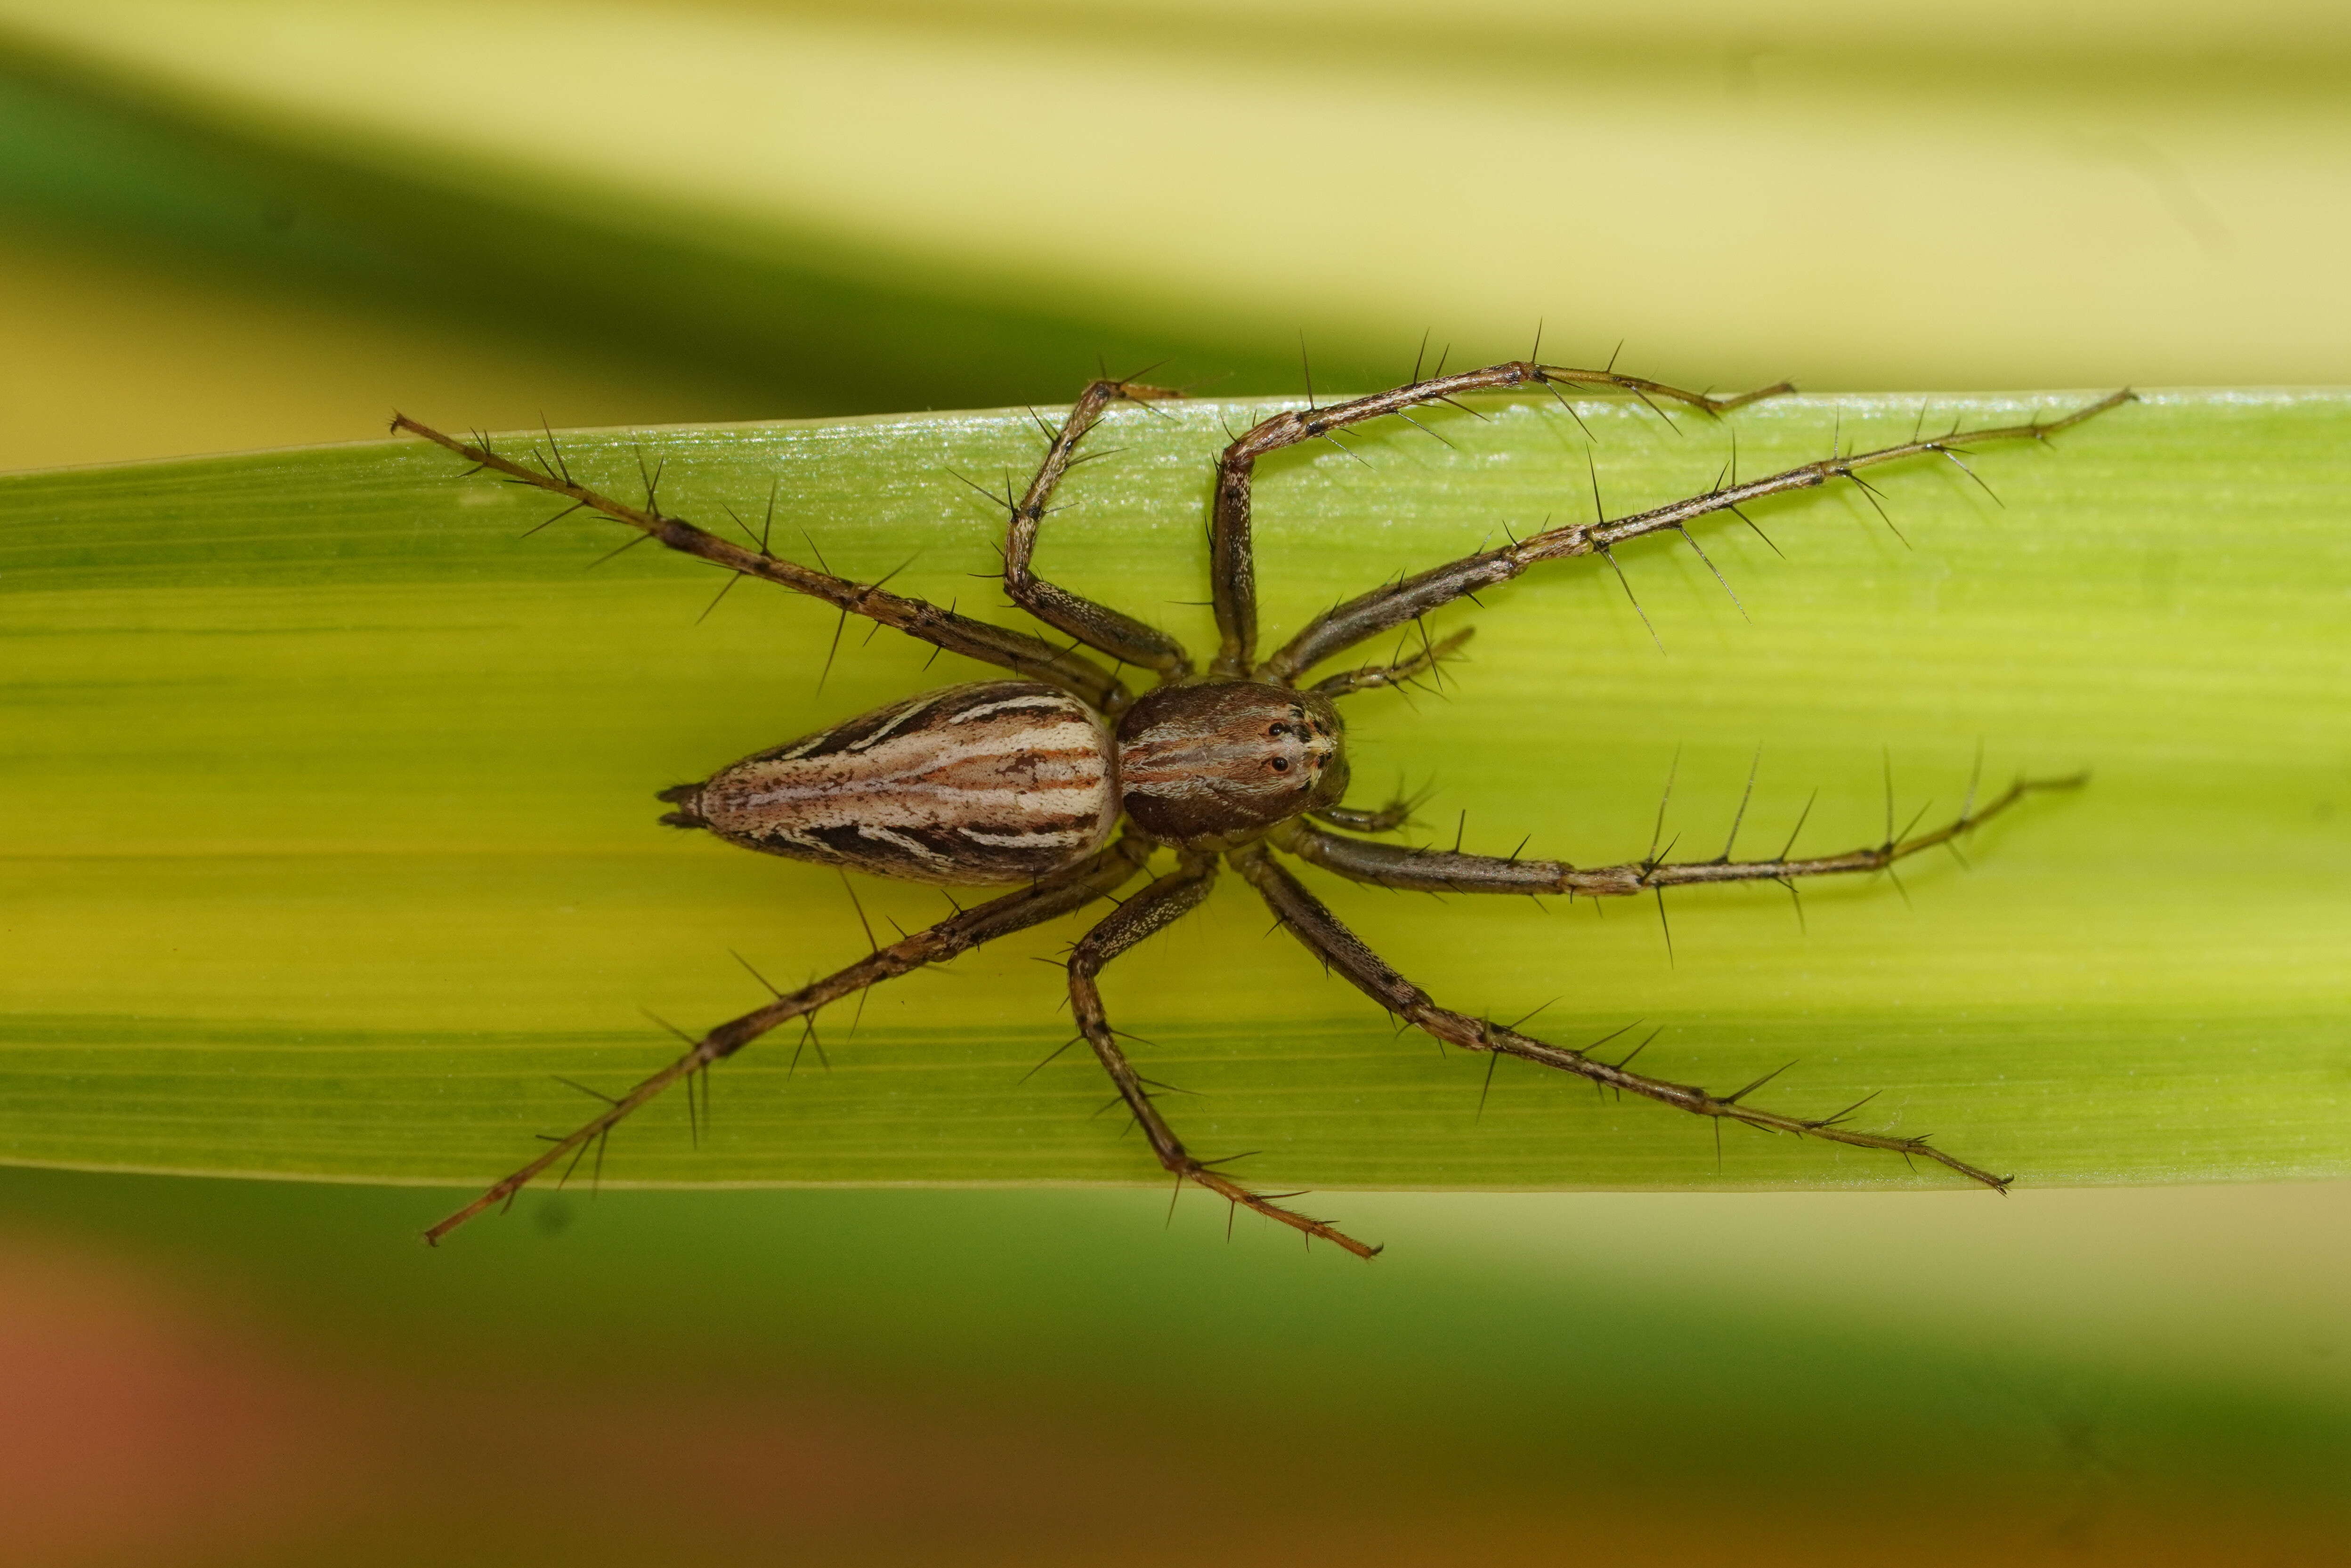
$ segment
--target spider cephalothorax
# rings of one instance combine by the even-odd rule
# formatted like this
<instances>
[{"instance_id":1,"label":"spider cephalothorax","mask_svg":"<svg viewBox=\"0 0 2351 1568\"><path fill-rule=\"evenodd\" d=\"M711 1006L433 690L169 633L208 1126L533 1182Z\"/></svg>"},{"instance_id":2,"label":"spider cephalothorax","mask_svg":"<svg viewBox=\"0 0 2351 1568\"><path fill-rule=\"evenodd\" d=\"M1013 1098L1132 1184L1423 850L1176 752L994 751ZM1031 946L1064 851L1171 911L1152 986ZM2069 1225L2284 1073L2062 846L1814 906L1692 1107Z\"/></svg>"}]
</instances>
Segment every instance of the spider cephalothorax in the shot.
<instances>
[{"instance_id":1,"label":"spider cephalothorax","mask_svg":"<svg viewBox=\"0 0 2351 1568\"><path fill-rule=\"evenodd\" d=\"M1333 705L1317 694L1252 682L1214 679L1160 687L1142 697L1123 715L1118 727L1120 787L1126 812L1140 830L1167 842L1195 850L1224 850L1247 842L1283 821L1339 803L1348 783L1342 722Z\"/></svg>"},{"instance_id":2,"label":"spider cephalothorax","mask_svg":"<svg viewBox=\"0 0 2351 1568\"><path fill-rule=\"evenodd\" d=\"M1372 953L1279 860L1284 853L1355 882L1423 891L1620 896L1679 885L1872 871L1958 836L2030 793L2074 780L2022 780L1937 829L1832 855L1678 862L1654 859L1602 866L1404 847L1366 837L1401 825L1405 807L1349 808L1339 698L1421 675L1460 645L1466 630L1397 660L1303 681L1314 669L1368 639L1550 559L1587 555L1905 457L1955 454L1970 442L2043 437L2128 401L2126 391L2055 420L1967 432L1833 457L1626 517L1550 528L1375 588L1316 617L1271 654L1259 658L1250 530L1250 484L1259 457L1332 431L1483 390L1570 386L1677 402L1715 417L1787 386L1722 399L1615 373L1515 361L1425 380L1347 402L1273 413L1231 442L1219 459L1209 540L1219 647L1205 675L1169 634L1036 576L1029 567L1040 524L1081 441L1111 403L1179 395L1129 382L1096 381L1071 409L1010 515L1002 582L1017 607L1113 663L1112 668L1040 638L737 546L646 504L632 507L578 484L552 438L525 464L400 417L393 423L486 467L624 522L676 550L806 593L1014 675L928 692L750 757L659 797L675 808L662 820L755 850L932 883L1017 886L715 1029L599 1115L427 1232L434 1240L567 1156L575 1161L628 1113L675 1082L706 1071L773 1028L896 976L1113 895L1165 850L1175 863L1085 933L1068 956L1070 1000L1078 1026L1165 1170L1289 1226L1367 1257L1377 1249L1256 1192L1187 1152L1109 1025L1094 978L1107 963L1200 904L1223 865L1238 872L1311 953L1396 1018L1462 1050L1511 1055L1706 1117L1928 1159L1995 1189L2008 1182L1915 1138L1855 1130L1838 1114L1802 1119L1657 1077L1443 1007ZM1137 696L1113 670L1149 671L1158 684Z\"/></svg>"}]
</instances>

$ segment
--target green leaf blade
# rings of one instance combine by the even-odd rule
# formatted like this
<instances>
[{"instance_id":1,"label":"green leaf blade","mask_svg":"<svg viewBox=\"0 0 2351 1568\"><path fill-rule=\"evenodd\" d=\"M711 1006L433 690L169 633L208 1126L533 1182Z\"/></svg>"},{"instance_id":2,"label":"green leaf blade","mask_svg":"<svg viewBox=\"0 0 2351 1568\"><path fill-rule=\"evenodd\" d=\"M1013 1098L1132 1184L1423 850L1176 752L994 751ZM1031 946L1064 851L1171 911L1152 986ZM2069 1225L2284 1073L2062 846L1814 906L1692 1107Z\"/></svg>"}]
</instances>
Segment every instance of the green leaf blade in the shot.
<instances>
[{"instance_id":1,"label":"green leaf blade","mask_svg":"<svg viewBox=\"0 0 2351 1568\"><path fill-rule=\"evenodd\" d=\"M1677 896L1669 963L1653 908L1413 897L1314 881L1337 911L1440 999L1575 1043L1642 1019L1650 1071L1726 1090L1793 1060L1769 1103L1819 1114L1876 1090L1863 1116L2037 1183L2341 1175L2350 1165L2339 957L2350 935L2343 707L2351 643L2351 538L2341 527L2351 402L2334 394L2177 393L2129 407L2043 450L1987 450L1973 463L2005 504L1926 464L1884 481L1905 545L1851 494L1803 497L1757 510L1784 560L1735 522L1699 534L1745 611L1677 541L1623 552L1662 654L1612 575L1589 561L1546 569L1440 622L1479 631L1443 695L1373 695L1350 701L1359 794L1436 783L1425 838L1599 862L1642 854L1678 752L1667 836L1685 859L1717 853L1761 747L1741 852L1775 851L1816 787L1800 848L1836 849L1882 836L1889 758L1899 815L1957 809L1980 742L1991 776L2091 770L2086 791L2038 802L1903 879L1808 888L1803 928L1776 887ZM640 1009L696 1030L757 1001L730 949L787 985L858 956L864 940L837 877L657 828L653 790L904 693L985 673L853 626L821 692L831 612L747 584L700 623L718 578L649 547L586 570L622 536L583 514L521 540L558 503L475 476L422 445L389 444L32 476L0 482L0 587L9 634L6 862L13 885L2 1155L20 1163L419 1182L492 1177L590 1105L554 1073L616 1092L674 1050ZM1887 1158L1729 1129L1721 1155L1696 1121L1505 1063L1479 1113L1484 1066L1403 1036L1304 957L1231 878L1208 909L1110 971L1109 1003L1152 1074L1192 1091L1170 1113L1204 1155L1254 1149L1263 1181L1400 1186L1938 1185ZM1155 1180L1081 1052L1023 1079L1066 1035L1051 959L1074 921L875 992L852 1038L846 1009L820 1020L830 1070L782 1035L726 1067L699 1149L675 1095L623 1129L604 1167L608 1183L1010 1182ZM777 549L864 578L991 614L994 518L949 470L988 482L1035 459L1025 413L564 435L575 468L627 497L641 447L665 463L664 505L716 528L780 489ZM1270 633L1378 579L1589 510L1581 434L1554 408L1504 402L1437 417L1450 448L1402 426L1264 465L1259 548ZM1207 644L1200 539L1207 457L1256 407L1207 402L1116 418L1047 532L1042 570ZM1673 435L1637 408L1587 407L1611 515L1712 484L1736 429L1743 475L1908 434L1918 399L1795 399ZM913 928L946 912L935 891L862 882L867 913ZM1998 420L2018 399L1935 399L1939 419Z\"/></svg>"}]
</instances>

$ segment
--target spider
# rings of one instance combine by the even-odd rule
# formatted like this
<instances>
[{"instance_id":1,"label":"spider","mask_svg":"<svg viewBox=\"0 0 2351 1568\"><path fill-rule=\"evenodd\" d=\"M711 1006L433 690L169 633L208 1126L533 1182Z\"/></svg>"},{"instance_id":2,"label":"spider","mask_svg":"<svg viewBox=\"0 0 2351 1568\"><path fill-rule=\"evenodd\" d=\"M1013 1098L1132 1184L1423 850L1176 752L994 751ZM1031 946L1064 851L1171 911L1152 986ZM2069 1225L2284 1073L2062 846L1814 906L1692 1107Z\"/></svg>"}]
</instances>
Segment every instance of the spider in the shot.
<instances>
[{"instance_id":1,"label":"spider","mask_svg":"<svg viewBox=\"0 0 2351 1568\"><path fill-rule=\"evenodd\" d=\"M511 480L553 493L739 576L763 579L1008 672L1014 678L958 685L899 701L660 793L667 823L764 852L931 883L1012 887L712 1030L682 1055L425 1233L436 1241L562 1160L599 1151L616 1124L675 1082L706 1071L775 1028L889 979L1113 896L1166 849L1175 862L1083 934L1066 957L1075 1023L1167 1173L1364 1259L1380 1250L1242 1183L1186 1149L1110 1027L1096 982L1105 965L1201 904L1225 866L1249 883L1299 943L1397 1019L1461 1050L1508 1055L1714 1120L1923 1158L1998 1191L2010 1182L1928 1143L1846 1125L1855 1107L1811 1120L1747 1103L1762 1081L1730 1094L1671 1082L1442 1006L1374 954L1290 872L1284 855L1362 883L1443 893L1626 896L1672 886L1872 872L1958 837L2037 791L2072 787L2078 779L2025 779L1937 828L1830 855L1746 861L1650 859L1597 867L1396 845L1361 836L1395 830L1409 806L1350 807L1342 699L1418 677L1459 648L1465 630L1393 662L1305 677L1364 641L1553 559L1611 555L1613 547L1784 492L1811 488L1907 457L1959 455L1978 442L2045 438L2132 400L2126 389L2057 419L1954 433L1821 460L1621 517L1554 528L1377 586L1320 614L1270 653L1260 652L1251 544L1251 476L1266 455L1351 426L1479 392L1542 387L1573 413L1563 386L1679 404L1711 418L1793 389L1785 383L1720 398L1616 372L1526 361L1423 377L1371 396L1272 414L1231 441L1215 465L1210 573L1219 643L1204 674L1171 635L1036 575L1030 565L1041 520L1085 437L1114 402L1152 403L1184 394L1132 380L1095 380L1071 408L1024 494L1011 499L1001 583L1015 606L1075 643L1068 648L737 545L646 503L633 507L580 485L553 440L528 464L397 415L392 423ZM1156 678L1138 695L1114 671L1130 667Z\"/></svg>"}]
</instances>

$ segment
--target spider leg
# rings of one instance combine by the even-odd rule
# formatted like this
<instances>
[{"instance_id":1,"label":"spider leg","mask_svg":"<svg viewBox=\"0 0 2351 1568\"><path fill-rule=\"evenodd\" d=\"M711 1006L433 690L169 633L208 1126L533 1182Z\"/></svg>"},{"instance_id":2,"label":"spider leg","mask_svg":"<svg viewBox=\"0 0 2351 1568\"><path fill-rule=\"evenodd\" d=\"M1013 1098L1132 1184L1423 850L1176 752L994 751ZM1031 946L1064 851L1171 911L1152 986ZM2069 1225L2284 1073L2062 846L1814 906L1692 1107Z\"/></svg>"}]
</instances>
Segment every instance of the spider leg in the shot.
<instances>
[{"instance_id":1,"label":"spider leg","mask_svg":"<svg viewBox=\"0 0 2351 1568\"><path fill-rule=\"evenodd\" d=\"M1350 880L1398 889L1446 893L1626 896L1665 887L1748 881L1786 881L1798 877L1883 871L1906 857L1952 841L2032 794L2080 788L2083 776L2018 779L1991 801L1968 810L1938 828L1830 855L1735 861L1727 858L1687 862L1647 861L1579 869L1561 861L1480 855L1437 848L1417 848L1353 838L1326 831L1302 819L1285 823L1270 838L1279 848Z\"/></svg>"},{"instance_id":2,"label":"spider leg","mask_svg":"<svg viewBox=\"0 0 2351 1568\"><path fill-rule=\"evenodd\" d=\"M1941 455L1956 463L1971 444L1989 441L2041 440L2134 400L2126 389L2054 420L1989 428L1913 440L1874 451L1841 455L1617 519L1564 526L1436 567L1347 601L1313 620L1257 670L1258 678L1293 685L1303 673L1356 643L1464 596L1509 580L1540 562L1558 558L1605 554L1617 544L1655 532L1680 529L1697 518L1778 494L1819 487L1836 478L1858 479L1862 469L1920 455Z\"/></svg>"},{"instance_id":3,"label":"spider leg","mask_svg":"<svg viewBox=\"0 0 2351 1568\"><path fill-rule=\"evenodd\" d=\"M1176 870L1129 899L1080 940L1068 961L1072 1009L1079 1026L1165 1168L1182 1181L1191 1181L1235 1203L1316 1238L1330 1240L1359 1257L1371 1258L1379 1250L1343 1233L1330 1224L1278 1206L1190 1155L1160 1113L1150 1090L1120 1047L1107 1019L1095 980L1102 968L1124 951L1167 926L1206 900L1219 866L1214 855L1186 852Z\"/></svg>"},{"instance_id":4,"label":"spider leg","mask_svg":"<svg viewBox=\"0 0 2351 1568\"><path fill-rule=\"evenodd\" d=\"M505 1201L559 1160L606 1136L614 1125L674 1082L723 1061L785 1021L811 1015L823 1007L920 967L946 961L985 943L1068 913L1109 894L1135 875L1153 849L1151 841L1131 834L1082 862L912 934L838 971L714 1029L676 1060L610 1103L608 1109L564 1138L552 1141L540 1155L424 1232L431 1244L489 1207Z\"/></svg>"},{"instance_id":5,"label":"spider leg","mask_svg":"<svg viewBox=\"0 0 2351 1568\"><path fill-rule=\"evenodd\" d=\"M1133 699L1121 682L1096 664L1034 636L967 617L925 601L832 576L725 539L661 510L653 499L639 508L578 485L559 459L549 468L530 466L493 451L486 442L464 442L401 414L392 425L437 444L478 466L563 497L641 530L637 542L649 538L734 572L775 583L904 632L935 646L1056 685L1104 713L1115 715Z\"/></svg>"},{"instance_id":6,"label":"spider leg","mask_svg":"<svg viewBox=\"0 0 2351 1568\"><path fill-rule=\"evenodd\" d=\"M1016 604L1049 626L1123 663L1154 671L1165 682L1190 674L1192 663L1181 643L1168 633L1033 575L1029 566L1040 526L1056 487L1076 462L1076 449L1113 402L1146 402L1181 397L1181 392L1132 382L1103 379L1089 383L1051 440L1034 478L1019 499L1008 501L1010 516L1003 573L1006 591Z\"/></svg>"},{"instance_id":7,"label":"spider leg","mask_svg":"<svg viewBox=\"0 0 2351 1568\"><path fill-rule=\"evenodd\" d=\"M1579 1050L1549 1044L1506 1027L1439 1007L1427 994L1386 964L1281 866L1262 841L1229 852L1228 859L1253 883L1280 920L1308 950L1392 1014L1438 1039L1464 1050L1498 1052L1575 1074L1604 1087L1638 1095L1717 1121L1734 1121L1765 1131L1795 1134L1934 1161L1973 1181L2003 1192L2011 1180L1959 1160L1923 1140L1855 1131L1842 1124L1844 1113L1823 1118L1800 1118L1747 1104L1744 1096L1760 1083L1727 1095L1635 1072Z\"/></svg>"},{"instance_id":8,"label":"spider leg","mask_svg":"<svg viewBox=\"0 0 2351 1568\"><path fill-rule=\"evenodd\" d=\"M1385 392L1326 406L1282 412L1257 423L1229 444L1217 462L1211 539L1211 578L1220 645L1212 673L1231 676L1247 675L1256 664L1257 619L1250 512L1254 464L1263 455L1300 443L1327 437L1335 430L1474 392L1530 385L1581 387L1625 392L1656 407L1653 398L1678 402L1712 416L1792 389L1786 382L1723 399L1614 372L1520 361L1420 379Z\"/></svg>"}]
</instances>

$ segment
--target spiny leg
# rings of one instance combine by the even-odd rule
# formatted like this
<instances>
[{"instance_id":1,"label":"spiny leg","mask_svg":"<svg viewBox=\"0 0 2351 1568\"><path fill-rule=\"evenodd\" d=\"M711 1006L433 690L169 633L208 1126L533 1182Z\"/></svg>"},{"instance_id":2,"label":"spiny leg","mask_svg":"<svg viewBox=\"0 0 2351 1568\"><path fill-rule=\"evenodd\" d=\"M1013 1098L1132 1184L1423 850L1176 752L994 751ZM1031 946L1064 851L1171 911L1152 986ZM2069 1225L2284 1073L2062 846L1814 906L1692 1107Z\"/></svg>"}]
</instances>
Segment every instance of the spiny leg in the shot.
<instances>
[{"instance_id":1,"label":"spiny leg","mask_svg":"<svg viewBox=\"0 0 2351 1568\"><path fill-rule=\"evenodd\" d=\"M1230 444L1218 460L1211 538L1211 578L1220 645L1212 673L1224 675L1247 675L1256 663L1257 621L1250 512L1254 464L1271 452L1309 440L1332 439L1333 431L1431 403L1451 402L1462 393L1532 385L1546 386L1564 405L1562 385L1627 392L1656 408L1655 398L1676 402L1713 416L1794 389L1785 382L1739 395L1720 398L1614 372L1517 361L1451 374L1420 378L1389 391L1319 408L1281 413L1260 422Z\"/></svg>"},{"instance_id":2,"label":"spiny leg","mask_svg":"<svg viewBox=\"0 0 2351 1568\"><path fill-rule=\"evenodd\" d=\"M1190 1155L1158 1110L1150 1089L1122 1050L1107 1020L1095 980L1102 968L1122 953L1174 923L1207 897L1218 867L1215 856L1185 852L1176 870L1134 896L1080 939L1068 962L1072 1009L1079 1027L1162 1163L1181 1182L1188 1180L1268 1218L1336 1244L1359 1257L1371 1258L1380 1249L1349 1237L1327 1223L1280 1207Z\"/></svg>"},{"instance_id":3,"label":"spiny leg","mask_svg":"<svg viewBox=\"0 0 2351 1568\"><path fill-rule=\"evenodd\" d=\"M1151 841L1129 835L1080 863L908 936L857 962L714 1029L676 1060L610 1103L607 1110L564 1138L553 1140L541 1155L425 1231L426 1241L436 1244L442 1237L490 1207L507 1200L558 1161L606 1136L618 1123L674 1083L729 1057L774 1028L923 966L943 962L989 941L1057 917L1109 894L1140 870L1152 850Z\"/></svg>"},{"instance_id":4,"label":"spiny leg","mask_svg":"<svg viewBox=\"0 0 2351 1568\"><path fill-rule=\"evenodd\" d=\"M1052 434L1036 476L1019 500L1005 497L1010 514L1003 578L1008 596L1031 615L1088 646L1127 664L1154 671L1165 682L1190 674L1191 662L1181 643L1168 633L1033 575L1029 565L1041 519L1047 515L1051 494L1077 461L1077 447L1112 402L1122 401L1147 402L1181 397L1181 392L1132 382L1103 379L1091 382L1071 410L1060 431Z\"/></svg>"},{"instance_id":5,"label":"spiny leg","mask_svg":"<svg viewBox=\"0 0 2351 1568\"><path fill-rule=\"evenodd\" d=\"M1970 803L1953 820L1934 830L1830 855L1734 862L1726 855L1704 862L1677 862L1654 860L1579 869L1561 861L1484 855L1377 842L1331 832L1302 820L1287 822L1271 836L1278 848L1348 879L1391 888L1430 892L1625 896L1671 886L1750 881L1787 882L1797 877L1884 871L1904 858L1954 841L2034 793L2078 789L2085 780L2081 776L2051 779L2019 779L1981 808Z\"/></svg>"},{"instance_id":6,"label":"spiny leg","mask_svg":"<svg viewBox=\"0 0 2351 1568\"><path fill-rule=\"evenodd\" d=\"M1603 520L1545 530L1506 547L1468 555L1358 596L1318 616L1259 667L1257 677L1289 685L1317 664L1385 630L1410 622L1447 602L1511 580L1539 562L1563 557L1607 555L1614 546L1648 534L1682 528L1697 518L1786 492L1819 487L1838 477L1858 479L1859 470L1915 456L1938 454L1966 470L1959 455L1974 444L2003 440L2043 440L2134 399L2126 389L2055 420L1960 432L1810 463L1766 477L1718 489L1611 522Z\"/></svg>"},{"instance_id":7,"label":"spiny leg","mask_svg":"<svg viewBox=\"0 0 2351 1568\"><path fill-rule=\"evenodd\" d=\"M575 482L559 449L533 453L537 467L494 452L486 443L456 439L403 415L395 415L392 428L420 435L482 467L570 500L573 509L589 508L626 524L670 549L701 559L739 575L758 578L831 603L844 613L864 616L941 648L1058 686L1104 713L1116 715L1133 699L1121 682L1099 665L1028 633L999 627L872 585L862 585L779 559L764 548L747 549L660 511L653 497L643 508L617 501Z\"/></svg>"},{"instance_id":8,"label":"spiny leg","mask_svg":"<svg viewBox=\"0 0 2351 1568\"><path fill-rule=\"evenodd\" d=\"M1635 1094L1717 1121L1733 1121L1766 1131L1788 1133L1928 1159L1995 1190L2004 1190L2011 1181L1951 1156L1921 1139L1855 1132L1841 1124L1854 1107L1824 1118L1804 1119L1747 1105L1744 1098L1767 1079L1729 1095L1636 1073L1581 1051L1550 1044L1508 1028L1445 1009L1382 960L1280 864L1267 846L1260 842L1232 852L1228 858L1258 889L1282 925L1315 956L1392 1014L1444 1041L1464 1050L1497 1052L1573 1073L1607 1088Z\"/></svg>"}]
</instances>

